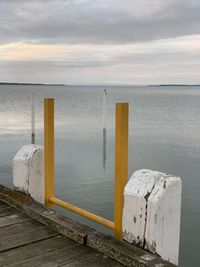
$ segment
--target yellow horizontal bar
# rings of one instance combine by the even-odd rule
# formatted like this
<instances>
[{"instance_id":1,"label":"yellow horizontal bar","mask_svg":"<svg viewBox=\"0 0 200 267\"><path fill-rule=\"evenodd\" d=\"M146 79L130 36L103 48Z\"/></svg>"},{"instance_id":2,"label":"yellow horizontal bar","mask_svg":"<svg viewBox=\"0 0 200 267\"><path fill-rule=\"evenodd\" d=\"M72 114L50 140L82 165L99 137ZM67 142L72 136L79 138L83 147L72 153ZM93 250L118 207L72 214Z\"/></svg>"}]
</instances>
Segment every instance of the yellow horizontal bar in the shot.
<instances>
[{"instance_id":1,"label":"yellow horizontal bar","mask_svg":"<svg viewBox=\"0 0 200 267\"><path fill-rule=\"evenodd\" d=\"M114 224L113 222L106 219L102 217L85 210L75 206L69 203L63 201L55 197L51 197L49 200L50 202L55 204L66 209L79 215L103 225L114 230Z\"/></svg>"}]
</instances>

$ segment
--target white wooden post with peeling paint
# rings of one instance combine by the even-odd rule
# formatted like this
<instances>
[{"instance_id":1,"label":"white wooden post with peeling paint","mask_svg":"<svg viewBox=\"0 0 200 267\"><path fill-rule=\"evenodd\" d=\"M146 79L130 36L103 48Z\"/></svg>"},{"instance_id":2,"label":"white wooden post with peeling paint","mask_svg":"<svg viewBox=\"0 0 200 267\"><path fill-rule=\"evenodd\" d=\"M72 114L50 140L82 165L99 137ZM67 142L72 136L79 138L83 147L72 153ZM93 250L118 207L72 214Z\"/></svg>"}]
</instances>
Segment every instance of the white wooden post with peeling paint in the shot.
<instances>
[{"instance_id":1,"label":"white wooden post with peeling paint","mask_svg":"<svg viewBox=\"0 0 200 267\"><path fill-rule=\"evenodd\" d=\"M24 193L30 196L37 201L43 204L44 204L44 181L43 166L44 162L43 155L43 147L38 145L25 145L20 149L16 155L13 160L13 184L15 189Z\"/></svg>"},{"instance_id":2,"label":"white wooden post with peeling paint","mask_svg":"<svg viewBox=\"0 0 200 267\"><path fill-rule=\"evenodd\" d=\"M123 227L123 238L127 241L159 255L164 259L174 264L178 265L179 247L180 224L181 206L181 178L155 171L145 169L136 171L131 177L125 188L124 193Z\"/></svg>"}]
</instances>

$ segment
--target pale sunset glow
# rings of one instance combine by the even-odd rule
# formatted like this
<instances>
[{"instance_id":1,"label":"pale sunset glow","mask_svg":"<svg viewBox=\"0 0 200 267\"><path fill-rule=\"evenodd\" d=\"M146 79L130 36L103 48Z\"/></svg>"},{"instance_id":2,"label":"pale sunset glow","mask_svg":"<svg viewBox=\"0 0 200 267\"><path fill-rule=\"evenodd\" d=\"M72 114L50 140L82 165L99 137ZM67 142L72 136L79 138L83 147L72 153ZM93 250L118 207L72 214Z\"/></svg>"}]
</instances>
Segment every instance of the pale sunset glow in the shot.
<instances>
[{"instance_id":1,"label":"pale sunset glow","mask_svg":"<svg viewBox=\"0 0 200 267\"><path fill-rule=\"evenodd\" d=\"M1 20L0 29L0 80L14 82L44 82L82 84L88 84L92 83L99 84L105 83L114 84L185 83L200 84L200 1L156 0L150 2L146 0L140 1L93 1L89 0L75 1L54 0L46 1L37 0L33 1L7 1L1 0L0 5ZM27 77L22 77L25 70Z\"/></svg>"}]
</instances>

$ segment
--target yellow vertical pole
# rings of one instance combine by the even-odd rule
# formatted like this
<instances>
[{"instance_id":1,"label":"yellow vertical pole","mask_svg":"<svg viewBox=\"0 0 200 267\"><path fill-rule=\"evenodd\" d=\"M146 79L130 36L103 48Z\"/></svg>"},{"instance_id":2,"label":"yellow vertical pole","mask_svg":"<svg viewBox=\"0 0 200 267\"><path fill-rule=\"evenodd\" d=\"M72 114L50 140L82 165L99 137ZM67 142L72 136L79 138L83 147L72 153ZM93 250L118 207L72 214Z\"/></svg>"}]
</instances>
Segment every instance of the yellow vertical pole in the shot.
<instances>
[{"instance_id":1,"label":"yellow vertical pole","mask_svg":"<svg viewBox=\"0 0 200 267\"><path fill-rule=\"evenodd\" d=\"M54 204L50 203L49 199L54 196L54 99L52 98L46 98L48 99L44 99L44 175L45 183L44 181L45 187L45 204L49 207L53 207Z\"/></svg>"},{"instance_id":2,"label":"yellow vertical pole","mask_svg":"<svg viewBox=\"0 0 200 267\"><path fill-rule=\"evenodd\" d=\"M128 103L116 103L116 121L115 152L115 193L114 202L115 200L114 209L114 232L115 238L120 239L122 238L122 220L124 200L124 188L127 182L128 172L128 111L129 107Z\"/></svg>"}]
</instances>

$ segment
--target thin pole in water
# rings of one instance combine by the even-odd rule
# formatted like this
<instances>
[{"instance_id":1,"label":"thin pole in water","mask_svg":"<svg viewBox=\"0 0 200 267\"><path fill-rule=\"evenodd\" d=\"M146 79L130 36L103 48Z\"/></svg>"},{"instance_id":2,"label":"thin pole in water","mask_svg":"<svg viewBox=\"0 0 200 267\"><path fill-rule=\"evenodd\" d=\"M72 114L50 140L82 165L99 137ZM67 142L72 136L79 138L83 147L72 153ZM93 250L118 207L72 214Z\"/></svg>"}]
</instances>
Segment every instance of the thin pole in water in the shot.
<instances>
[{"instance_id":1,"label":"thin pole in water","mask_svg":"<svg viewBox=\"0 0 200 267\"><path fill-rule=\"evenodd\" d=\"M34 144L35 144L35 100L34 93L31 93L31 143Z\"/></svg>"},{"instance_id":2,"label":"thin pole in water","mask_svg":"<svg viewBox=\"0 0 200 267\"><path fill-rule=\"evenodd\" d=\"M104 89L103 98L103 165L105 169L106 155L106 103L107 89Z\"/></svg>"},{"instance_id":3,"label":"thin pole in water","mask_svg":"<svg viewBox=\"0 0 200 267\"><path fill-rule=\"evenodd\" d=\"M104 89L103 98L103 129L106 129L106 103L107 89Z\"/></svg>"}]
</instances>

